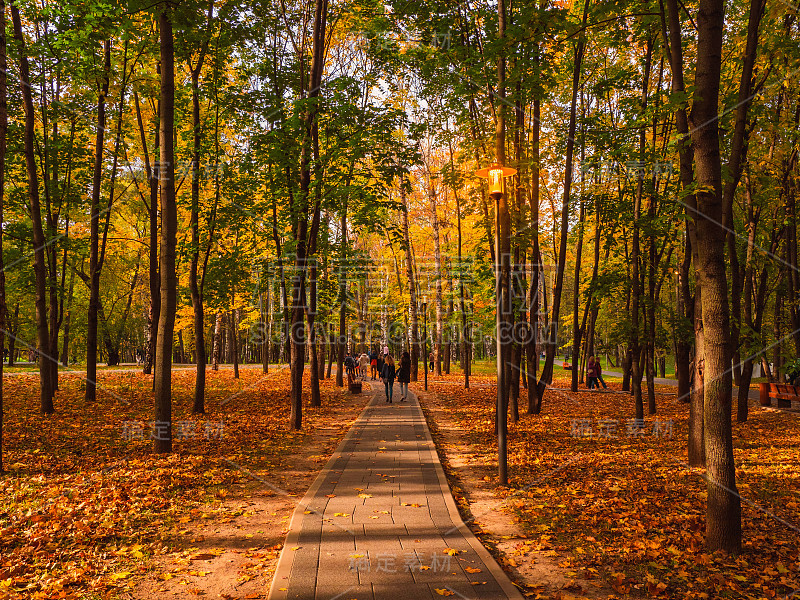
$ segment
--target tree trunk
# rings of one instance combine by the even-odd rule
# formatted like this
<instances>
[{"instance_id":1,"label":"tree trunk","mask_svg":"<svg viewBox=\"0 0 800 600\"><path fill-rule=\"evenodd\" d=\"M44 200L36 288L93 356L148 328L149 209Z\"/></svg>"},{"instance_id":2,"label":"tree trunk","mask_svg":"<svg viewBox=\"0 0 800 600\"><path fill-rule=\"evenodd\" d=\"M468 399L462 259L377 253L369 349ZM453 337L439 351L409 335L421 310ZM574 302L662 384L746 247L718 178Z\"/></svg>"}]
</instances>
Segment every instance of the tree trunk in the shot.
<instances>
[{"instance_id":1,"label":"tree trunk","mask_svg":"<svg viewBox=\"0 0 800 600\"><path fill-rule=\"evenodd\" d=\"M730 369L730 323L727 296L728 292L725 267L725 230L721 225L723 216L721 165L719 143L718 109L724 20L724 0L699 0L697 62L691 121L697 171L697 212L695 216L699 264L699 285L703 295L702 306L704 357L704 420L707 484L706 541L708 549L738 553L741 549L741 507L735 479L735 467L732 444L731 415L732 383Z\"/></svg>"},{"instance_id":2,"label":"tree trunk","mask_svg":"<svg viewBox=\"0 0 800 600\"><path fill-rule=\"evenodd\" d=\"M36 326L38 343L40 382L40 406L42 414L50 414L54 412L53 400L54 384L49 362L52 358L50 343L47 304L47 270L45 258L46 242L42 225L37 165L35 155L35 131L36 121L30 83L29 65L19 12L16 3L12 3L11 7L14 35L18 45L20 86L25 115L24 150L28 180L29 208L33 233L32 237L34 256Z\"/></svg>"},{"instance_id":3,"label":"tree trunk","mask_svg":"<svg viewBox=\"0 0 800 600\"><path fill-rule=\"evenodd\" d=\"M317 263L312 261L309 272L309 308L307 312L307 317L309 332L310 354L311 403L311 406L317 407L321 406L321 397L319 384L320 376L320 371L318 359L318 351L317 338L315 324L315 319L317 315Z\"/></svg>"},{"instance_id":4,"label":"tree trunk","mask_svg":"<svg viewBox=\"0 0 800 600\"><path fill-rule=\"evenodd\" d=\"M752 89L753 69L756 58L760 22L765 8L766 0L751 0L750 4L747 33L747 40L743 58L743 65L738 94L734 130L727 168L730 178L724 185L722 197L722 205L723 225L727 228L726 239L730 265L731 283L731 339L734 367L734 378L737 385L741 383L739 344L740 340L742 308L741 306L742 284L733 218L733 201L735 192L741 177L743 165L747 154L747 120L749 107L752 100Z\"/></svg>"},{"instance_id":5,"label":"tree trunk","mask_svg":"<svg viewBox=\"0 0 800 600\"><path fill-rule=\"evenodd\" d=\"M7 145L8 115L7 106L7 56L6 33L6 8L4 0L0 0L0 224L4 223L5 162ZM5 334L8 326L5 282L5 264L3 248L3 228L0 226L0 474L4 473L3 456L3 428L4 412L3 397L4 361L3 352L5 348Z\"/></svg>"},{"instance_id":6,"label":"tree trunk","mask_svg":"<svg viewBox=\"0 0 800 600\"><path fill-rule=\"evenodd\" d=\"M418 306L417 294L414 272L410 239L409 233L408 210L406 195L405 178L401 177L400 185L401 199L403 206L402 213L405 255L406 259L406 269L409 286L410 307L411 315L411 374L410 378L413 382L418 380L418 363L421 352L420 346ZM427 357L423 357L423 363L427 362Z\"/></svg>"},{"instance_id":7,"label":"tree trunk","mask_svg":"<svg viewBox=\"0 0 800 600\"><path fill-rule=\"evenodd\" d=\"M640 233L641 205L644 192L644 172L641 168L638 173L638 177L634 208L631 254L630 259L632 272L631 277L632 302L631 307L631 329L630 346L631 350L632 392L635 404L635 418L641 420L644 416L644 411L641 384L643 375L640 342L640 302L641 294L640 271ZM652 52L652 40L648 37L642 84L641 105L641 111L643 115L647 108L649 83ZM645 164L646 127L644 123L640 126L639 139L639 159L641 164Z\"/></svg>"},{"instance_id":8,"label":"tree trunk","mask_svg":"<svg viewBox=\"0 0 800 600\"><path fill-rule=\"evenodd\" d=\"M540 133L541 129L540 116L540 93L535 91L533 101L533 121L531 133L530 167L531 179L530 201L531 219L530 227L533 234L533 250L531 256L532 273L527 304L529 308L529 325L527 351L527 365L526 372L528 380L527 392L528 398L527 414L534 414L540 411L540 401L538 397L537 375L539 363L539 289L541 281L541 260L539 248L539 210L540 190L539 186L540 170L539 164L540 158ZM538 86L540 65L539 48L538 43L534 49L535 55L534 69L536 76L536 82Z\"/></svg>"},{"instance_id":9,"label":"tree trunk","mask_svg":"<svg viewBox=\"0 0 800 600\"><path fill-rule=\"evenodd\" d=\"M193 143L192 169L191 208L190 223L192 251L190 266L190 289L194 320L196 375L192 413L205 414L205 392L207 356L205 348L203 295L198 282L198 267L200 256L199 212L200 196L200 155L202 139L201 132L199 86L199 79L210 39L214 0L211 0L208 13L208 34L201 48L196 65L192 65L190 59L189 66L191 76Z\"/></svg>"},{"instance_id":10,"label":"tree trunk","mask_svg":"<svg viewBox=\"0 0 800 600\"><path fill-rule=\"evenodd\" d=\"M261 346L262 373L266 375L269 371L269 363L271 355L271 342L272 326L271 303L271 281L267 288L267 293L266 306L262 305L261 318L262 341Z\"/></svg>"},{"instance_id":11,"label":"tree trunk","mask_svg":"<svg viewBox=\"0 0 800 600\"><path fill-rule=\"evenodd\" d=\"M581 69L585 47L585 28L588 18L589 0L584 3L582 22L582 29L575 47L569 122L565 155L565 170L561 220L561 235L558 254L558 261L551 313L546 334L546 358L537 387L537 405L535 413L540 413L542 399L546 388L552 381L554 360L558 344L557 340L561 299L566 262L567 242L569 227L570 194L573 177L574 159L574 138L576 130L577 100L581 76Z\"/></svg>"},{"instance_id":12,"label":"tree trunk","mask_svg":"<svg viewBox=\"0 0 800 600\"><path fill-rule=\"evenodd\" d=\"M215 322L213 338L212 361L212 371L219 371L219 364L221 356L221 346L222 324L222 313L217 312L215 318Z\"/></svg>"},{"instance_id":13,"label":"tree trunk","mask_svg":"<svg viewBox=\"0 0 800 600\"><path fill-rule=\"evenodd\" d=\"M72 314L71 310L74 293L75 267L71 266L68 289L67 301L67 305L64 323L63 344L61 357L62 365L67 368L69 362L69 350L71 318Z\"/></svg>"},{"instance_id":14,"label":"tree trunk","mask_svg":"<svg viewBox=\"0 0 800 600\"><path fill-rule=\"evenodd\" d=\"M174 103L175 95L174 72L174 44L170 10L165 7L159 15L161 78L160 155L159 171L161 192L161 210L162 222L160 260L160 306L154 375L155 413L154 452L165 453L172 451L172 402L171 387L172 347L177 301L176 241L178 225L174 175Z\"/></svg>"},{"instance_id":15,"label":"tree trunk","mask_svg":"<svg viewBox=\"0 0 800 600\"><path fill-rule=\"evenodd\" d=\"M442 375L442 352L443 330L443 310L442 267L440 237L440 227L438 217L436 191L433 176L431 176L429 185L430 185L429 195L433 225L433 231L435 270L435 287L436 291L435 300L436 311L435 334L433 346L435 369L435 373L438 377Z\"/></svg>"},{"instance_id":16,"label":"tree trunk","mask_svg":"<svg viewBox=\"0 0 800 600\"><path fill-rule=\"evenodd\" d=\"M233 365L234 377L235 379L239 379L239 355L238 332L239 328L238 317L238 309L233 308L229 314L228 320L229 326L228 334L231 351L231 356Z\"/></svg>"},{"instance_id":17,"label":"tree trunk","mask_svg":"<svg viewBox=\"0 0 800 600\"><path fill-rule=\"evenodd\" d=\"M145 132L140 107L138 93L134 90L134 103L145 165L145 169L150 185L149 203L147 202L149 221L149 279L150 305L147 318L145 358L143 369L143 374L150 374L155 361L157 333L160 310L160 286L158 232L158 198L159 180L158 161L151 167ZM157 158L160 151L160 126L157 125L153 153ZM161 109L159 98L157 112L160 116ZM160 73L160 64L158 69Z\"/></svg>"},{"instance_id":18,"label":"tree trunk","mask_svg":"<svg viewBox=\"0 0 800 600\"><path fill-rule=\"evenodd\" d=\"M571 390L576 393L578 389L579 378L582 380L582 367L579 363L579 359L581 348L581 340L583 331L579 324L580 288L581 280L580 278L585 216L584 203L581 198L580 205L578 222L576 226L578 229L578 238L575 253L575 266L573 284L574 288L573 299L573 332L572 355Z\"/></svg>"},{"instance_id":19,"label":"tree trunk","mask_svg":"<svg viewBox=\"0 0 800 600\"><path fill-rule=\"evenodd\" d=\"M339 334L337 338L336 348L337 352L337 365L336 384L339 388L344 386L344 361L346 345L346 318L347 296L347 219L347 200L345 199L342 210L340 229L341 241L341 249L339 275Z\"/></svg>"}]
</instances>

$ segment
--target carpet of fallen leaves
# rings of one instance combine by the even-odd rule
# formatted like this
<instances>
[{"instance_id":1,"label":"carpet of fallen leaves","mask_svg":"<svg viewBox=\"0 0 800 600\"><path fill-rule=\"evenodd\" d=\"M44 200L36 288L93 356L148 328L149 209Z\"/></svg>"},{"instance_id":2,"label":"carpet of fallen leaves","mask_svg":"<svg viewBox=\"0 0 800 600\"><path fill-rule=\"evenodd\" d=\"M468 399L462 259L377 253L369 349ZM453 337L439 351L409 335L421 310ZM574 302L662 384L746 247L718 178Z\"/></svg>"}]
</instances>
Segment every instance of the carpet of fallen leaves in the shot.
<instances>
[{"instance_id":1,"label":"carpet of fallen leaves","mask_svg":"<svg viewBox=\"0 0 800 600\"><path fill-rule=\"evenodd\" d=\"M521 421L509 424L509 488L497 487L497 493L506 499L504 506L515 514L529 539L517 560L525 560L526 550L543 551L578 580L604 581L621 597L691 598L800 598L800 418L794 414L763 410L752 402L749 421L733 424L737 482L742 499L743 551L738 557L705 551L705 472L686 465L688 405L677 402L674 388L658 387L658 414L645 417L644 428L634 421L633 397L620 391L619 383L610 383L611 392L547 390L541 416L525 415L526 390L521 390ZM492 377L472 377L472 388L464 391L460 375L432 377L429 388L466 431L477 453L474 460L497 464L494 430L495 387ZM554 381L554 388L569 388L568 380Z\"/></svg>"},{"instance_id":2,"label":"carpet of fallen leaves","mask_svg":"<svg viewBox=\"0 0 800 600\"><path fill-rule=\"evenodd\" d=\"M215 518L214 506L225 513L222 503L231 485L241 485L285 467L280 460L287 450L299 448L316 427L335 427L342 437L351 423L338 419L337 410L347 399L328 379L321 383L323 408L310 408L306 398L304 431L289 431L289 371L273 372L266 376L256 369L243 369L237 381L230 370L208 373L206 415L191 415L194 374L190 369L173 372L173 403L174 453L160 456L152 454L152 377L133 372L105 372L99 377L98 400L90 405L83 400L83 380L76 374L62 374L53 416L42 416L38 410L38 380L36 375L21 375L5 378L5 475L0 477L0 598L112 599L128 594L134 576L147 570L152 558L169 552L171 531L194 519Z\"/></svg>"}]
</instances>

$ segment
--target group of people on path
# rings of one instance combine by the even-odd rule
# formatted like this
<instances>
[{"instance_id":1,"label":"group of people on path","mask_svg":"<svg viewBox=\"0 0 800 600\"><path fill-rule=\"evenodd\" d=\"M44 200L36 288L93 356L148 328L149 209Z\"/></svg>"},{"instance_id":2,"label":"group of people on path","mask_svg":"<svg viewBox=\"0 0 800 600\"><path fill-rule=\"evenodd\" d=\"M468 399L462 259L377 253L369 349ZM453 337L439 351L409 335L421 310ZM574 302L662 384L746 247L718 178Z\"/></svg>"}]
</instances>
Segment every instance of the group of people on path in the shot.
<instances>
[{"instance_id":1,"label":"group of people on path","mask_svg":"<svg viewBox=\"0 0 800 600\"><path fill-rule=\"evenodd\" d=\"M401 395L400 402L405 401L408 396L408 387L410 382L411 368L411 362L409 352L403 352L401 356L399 365L398 367L392 355L387 353L383 355L383 363L380 372L380 377L384 384L385 389L386 403L393 403L393 386L396 378L400 386Z\"/></svg>"},{"instance_id":2,"label":"group of people on path","mask_svg":"<svg viewBox=\"0 0 800 600\"><path fill-rule=\"evenodd\" d=\"M599 389L601 382L604 389L607 389L607 385L603 379L602 374L602 367L600 361L596 360L594 356L590 356L587 363L587 388L591 390L594 389Z\"/></svg>"},{"instance_id":3,"label":"group of people on path","mask_svg":"<svg viewBox=\"0 0 800 600\"><path fill-rule=\"evenodd\" d=\"M345 357L344 364L347 375L354 380L359 377L363 380L367 380L367 370L371 368L371 379L375 381L378 377L385 384L386 403L392 403L393 397L393 387L395 378L400 385L401 401L405 401L408 396L408 386L410 382L411 368L410 354L404 351L401 356L399 366L395 362L394 357L390 354L388 346L384 346L381 354L374 348L369 354L365 353L358 355L354 352Z\"/></svg>"}]
</instances>

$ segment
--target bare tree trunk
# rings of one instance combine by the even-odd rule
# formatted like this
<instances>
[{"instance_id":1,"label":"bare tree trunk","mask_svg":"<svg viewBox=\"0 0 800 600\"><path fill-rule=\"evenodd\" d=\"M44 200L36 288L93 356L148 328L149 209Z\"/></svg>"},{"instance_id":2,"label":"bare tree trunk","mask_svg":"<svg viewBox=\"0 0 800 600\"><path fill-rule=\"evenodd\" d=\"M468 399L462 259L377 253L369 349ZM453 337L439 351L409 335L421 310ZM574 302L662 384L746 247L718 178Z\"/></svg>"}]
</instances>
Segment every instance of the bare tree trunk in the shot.
<instances>
[{"instance_id":1,"label":"bare tree trunk","mask_svg":"<svg viewBox=\"0 0 800 600\"><path fill-rule=\"evenodd\" d=\"M231 352L233 365L234 377L235 379L239 379L239 357L238 334L239 327L238 318L238 309L233 308L230 313L228 321L229 325L229 329L228 333L231 346Z\"/></svg>"},{"instance_id":2,"label":"bare tree trunk","mask_svg":"<svg viewBox=\"0 0 800 600\"><path fill-rule=\"evenodd\" d=\"M215 324L213 338L212 361L212 371L219 371L219 363L221 355L221 345L222 323L222 313L217 312L215 318Z\"/></svg>"},{"instance_id":3,"label":"bare tree trunk","mask_svg":"<svg viewBox=\"0 0 800 600\"><path fill-rule=\"evenodd\" d=\"M561 298L566 261L567 241L569 229L569 218L570 196L574 165L574 138L576 130L577 104L577 99L580 82L581 70L585 47L585 28L588 18L589 0L584 3L581 32L575 48L570 113L565 154L565 170L564 185L561 214L561 236L558 255L558 261L551 313L547 329L546 354L545 363L537 387L537 406L534 412L538 414L541 409L541 404L545 389L552 382L553 372L553 365L558 344L557 341Z\"/></svg>"},{"instance_id":4,"label":"bare tree trunk","mask_svg":"<svg viewBox=\"0 0 800 600\"><path fill-rule=\"evenodd\" d=\"M111 65L111 40L105 40L103 49L104 59L103 77L101 87L98 91L96 141L91 203L90 246L90 264L89 268L90 296L87 320L87 358L85 400L90 403L96 400L96 378L98 335L98 308L100 289L99 246L100 199L104 153L104 136L106 129L106 98L108 94Z\"/></svg>"},{"instance_id":5,"label":"bare tree trunk","mask_svg":"<svg viewBox=\"0 0 800 600\"><path fill-rule=\"evenodd\" d=\"M740 271L733 217L733 198L741 177L743 165L747 154L747 120L749 108L752 98L752 87L753 71L757 52L760 22L765 8L766 0L750 0L746 47L743 58L743 68L740 80L736 110L735 124L727 170L731 178L724 185L722 196L722 210L723 224L727 229L726 237L731 277L731 342L733 355L735 384L739 385L741 381L739 348L741 327L741 316L742 279Z\"/></svg>"},{"instance_id":6,"label":"bare tree trunk","mask_svg":"<svg viewBox=\"0 0 800 600\"><path fill-rule=\"evenodd\" d=\"M344 361L347 338L346 337L347 281L347 207L347 200L345 199L342 209L341 223L340 227L341 243L340 269L339 272L339 333L336 344L337 356L337 365L336 384L339 388L344 386Z\"/></svg>"},{"instance_id":7,"label":"bare tree trunk","mask_svg":"<svg viewBox=\"0 0 800 600\"><path fill-rule=\"evenodd\" d=\"M706 541L708 549L738 553L741 549L741 506L736 486L731 424L732 383L730 369L730 324L725 266L725 230L720 224L723 218L722 188L718 112L724 18L724 0L699 0L697 62L691 121L698 189L696 221L699 265L699 283L702 290L702 306L704 357L704 438L706 453L707 492Z\"/></svg>"},{"instance_id":8,"label":"bare tree trunk","mask_svg":"<svg viewBox=\"0 0 800 600\"><path fill-rule=\"evenodd\" d=\"M156 353L154 381L155 401L155 419L154 452L159 453L172 452L172 404L171 385L172 349L177 298L176 241L178 225L174 175L174 43L170 10L165 7L159 15L159 27L161 46L161 72L160 161L159 168L161 195L161 208L162 224L160 258L161 298Z\"/></svg>"},{"instance_id":9,"label":"bare tree trunk","mask_svg":"<svg viewBox=\"0 0 800 600\"><path fill-rule=\"evenodd\" d=\"M637 188L635 197L633 223L633 237L631 253L631 286L632 292L630 349L631 347L632 392L635 404L635 418L641 420L644 416L644 411L641 385L643 373L640 340L640 301L641 293L640 270L640 233L641 205L644 192L644 174L642 170L638 174ZM647 108L649 83L652 52L652 40L648 37L642 85L641 104L641 110L643 115ZM646 126L643 122L639 134L639 159L641 163L645 163Z\"/></svg>"},{"instance_id":10,"label":"bare tree trunk","mask_svg":"<svg viewBox=\"0 0 800 600\"><path fill-rule=\"evenodd\" d=\"M445 318L446 324L445 328L444 361L443 367L445 374L450 374L450 368L452 348L451 347L453 336L451 321L454 307L454 294L452 272L451 266L448 259L447 269L448 273L448 282L449 286L447 306Z\"/></svg>"},{"instance_id":11,"label":"bare tree trunk","mask_svg":"<svg viewBox=\"0 0 800 600\"><path fill-rule=\"evenodd\" d=\"M67 305L64 323L63 343L61 359L63 367L67 367L69 363L69 350L71 318L72 314L71 310L74 293L75 267L71 266L68 289L67 300Z\"/></svg>"},{"instance_id":12,"label":"bare tree trunk","mask_svg":"<svg viewBox=\"0 0 800 600\"><path fill-rule=\"evenodd\" d=\"M430 183L429 196L431 211L433 222L433 230L436 290L435 300L436 306L436 317L435 328L434 349L435 375L442 376L442 351L443 329L443 310L442 267L440 237L440 226L438 217L436 191L433 177L429 172L430 178Z\"/></svg>"},{"instance_id":13,"label":"bare tree trunk","mask_svg":"<svg viewBox=\"0 0 800 600\"><path fill-rule=\"evenodd\" d=\"M149 219L149 279L150 305L147 318L145 358L143 370L143 374L150 374L154 365L158 322L160 311L160 285L158 235L158 184L160 176L158 172L158 161L151 167L144 126L142 119L138 94L134 91L134 102L145 164L145 169L150 186L149 202L144 202L147 204ZM159 128L157 126L153 154L158 157L160 150L160 141ZM159 99L157 113L161 112Z\"/></svg>"},{"instance_id":14,"label":"bare tree trunk","mask_svg":"<svg viewBox=\"0 0 800 600\"><path fill-rule=\"evenodd\" d=\"M580 276L584 230L585 212L583 200L580 203L578 222L576 226L578 229L578 237L575 254L575 266L573 284L574 288L573 301L573 332L572 355L571 390L574 392L578 391L578 387L579 379L582 380L582 366L579 359L581 348L581 340L583 331L579 324Z\"/></svg>"},{"instance_id":15,"label":"bare tree trunk","mask_svg":"<svg viewBox=\"0 0 800 600\"><path fill-rule=\"evenodd\" d=\"M200 117L199 79L210 39L213 14L213 0L209 4L207 34L199 54L196 65L192 65L190 59L189 68L191 77L193 141L190 226L192 250L190 265L190 290L193 310L196 374L192 413L197 414L205 414L206 365L207 361L205 345L203 294L198 283L198 268L200 257L200 240L199 223L200 201L200 155L202 139L202 133Z\"/></svg>"},{"instance_id":16,"label":"bare tree trunk","mask_svg":"<svg viewBox=\"0 0 800 600\"><path fill-rule=\"evenodd\" d=\"M7 94L7 56L6 33L6 8L4 0L0 0L0 224L4 223L5 179L5 171L8 123ZM4 473L3 458L3 429L4 413L3 396L4 362L3 351L5 347L5 333L8 326L6 298L5 263L3 249L3 228L0 226L0 474Z\"/></svg>"},{"instance_id":17,"label":"bare tree trunk","mask_svg":"<svg viewBox=\"0 0 800 600\"><path fill-rule=\"evenodd\" d=\"M411 373L410 377L411 381L418 381L418 363L421 352L420 347L418 304L417 294L414 272L410 239L409 235L408 210L406 196L405 178L401 176L400 185L401 201L403 205L402 214L405 247L406 269L409 287L410 306L411 316ZM427 362L427 357L423 357L423 362Z\"/></svg>"},{"instance_id":18,"label":"bare tree trunk","mask_svg":"<svg viewBox=\"0 0 800 600\"><path fill-rule=\"evenodd\" d=\"M531 177L530 205L531 213L531 222L530 227L533 234L533 250L531 256L532 273L527 302L529 311L529 325L527 351L527 365L526 372L528 380L527 392L528 396L527 414L534 414L540 411L540 401L537 390L537 375L539 363L539 288L541 284L541 258L539 248L539 210L540 190L539 186L540 170L540 102L539 91L535 91L533 101L533 121L531 133L530 167ZM539 81L539 73L540 65L539 48L537 44L534 50L535 54L534 66L537 86Z\"/></svg>"},{"instance_id":19,"label":"bare tree trunk","mask_svg":"<svg viewBox=\"0 0 800 600\"><path fill-rule=\"evenodd\" d=\"M315 261L312 261L309 272L309 308L307 312L307 317L309 332L310 354L311 403L311 406L317 407L321 406L321 397L319 384L320 376L320 371L318 357L317 337L316 333L315 320L317 313L317 265Z\"/></svg>"},{"instance_id":20,"label":"bare tree trunk","mask_svg":"<svg viewBox=\"0 0 800 600\"><path fill-rule=\"evenodd\" d=\"M19 12L16 3L11 3L11 10L14 34L18 46L20 86L25 114L24 149L28 180L29 206L33 233L32 238L34 253L34 270L36 286L35 302L36 312L36 325L38 342L40 382L40 405L42 414L50 414L54 412L53 400L54 386L49 362L51 358L47 303L47 270L45 258L46 242L42 225L39 189L39 181L35 156L35 115L30 82L29 65Z\"/></svg>"}]
</instances>

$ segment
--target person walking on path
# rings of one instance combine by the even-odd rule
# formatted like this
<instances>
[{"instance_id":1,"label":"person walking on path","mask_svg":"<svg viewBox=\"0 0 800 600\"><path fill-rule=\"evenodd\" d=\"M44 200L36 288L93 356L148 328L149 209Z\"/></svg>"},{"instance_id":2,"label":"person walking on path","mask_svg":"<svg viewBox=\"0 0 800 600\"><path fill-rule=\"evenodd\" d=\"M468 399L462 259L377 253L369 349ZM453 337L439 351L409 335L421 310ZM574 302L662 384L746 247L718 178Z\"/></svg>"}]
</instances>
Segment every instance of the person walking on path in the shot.
<instances>
[{"instance_id":1,"label":"person walking on path","mask_svg":"<svg viewBox=\"0 0 800 600\"><path fill-rule=\"evenodd\" d=\"M597 380L595 360L594 356L590 356L587 363L587 388L591 390L599 387Z\"/></svg>"},{"instance_id":2,"label":"person walking on path","mask_svg":"<svg viewBox=\"0 0 800 600\"><path fill-rule=\"evenodd\" d=\"M347 374L351 379L355 379L355 368L356 362L351 353L347 353L344 360L344 366Z\"/></svg>"},{"instance_id":3,"label":"person walking on path","mask_svg":"<svg viewBox=\"0 0 800 600\"><path fill-rule=\"evenodd\" d=\"M382 379L383 368L385 360L385 358L382 353L376 351L377 358L376 359L376 366L377 374L378 378Z\"/></svg>"},{"instance_id":4,"label":"person walking on path","mask_svg":"<svg viewBox=\"0 0 800 600\"><path fill-rule=\"evenodd\" d=\"M381 374L381 377L385 386L386 400L388 403L392 403L392 398L393 386L396 375L395 364L393 357L387 353Z\"/></svg>"},{"instance_id":5,"label":"person walking on path","mask_svg":"<svg viewBox=\"0 0 800 600\"><path fill-rule=\"evenodd\" d=\"M367 371L370 364L370 358L366 353L362 353L359 358L359 364L361 379L366 381Z\"/></svg>"},{"instance_id":6,"label":"person walking on path","mask_svg":"<svg viewBox=\"0 0 800 600\"><path fill-rule=\"evenodd\" d=\"M599 390L599 384L596 382L602 383L604 389L608 389L606 383L603 379L602 374L602 367L599 359L594 362L596 379L595 385Z\"/></svg>"},{"instance_id":7,"label":"person walking on path","mask_svg":"<svg viewBox=\"0 0 800 600\"><path fill-rule=\"evenodd\" d=\"M432 350L429 355L429 370L432 374L433 373L435 364L435 360L434 353Z\"/></svg>"},{"instance_id":8,"label":"person walking on path","mask_svg":"<svg viewBox=\"0 0 800 600\"><path fill-rule=\"evenodd\" d=\"M371 371L371 378L373 381L376 380L379 374L378 367L378 355L377 351L373 349L369 355L370 359Z\"/></svg>"},{"instance_id":9,"label":"person walking on path","mask_svg":"<svg viewBox=\"0 0 800 600\"><path fill-rule=\"evenodd\" d=\"M410 382L411 362L409 353L405 350L401 356L399 369L397 372L397 379L400 385L401 397L401 402L406 400L408 396L408 387Z\"/></svg>"}]
</instances>

